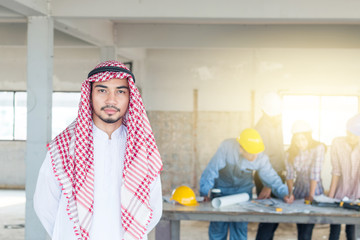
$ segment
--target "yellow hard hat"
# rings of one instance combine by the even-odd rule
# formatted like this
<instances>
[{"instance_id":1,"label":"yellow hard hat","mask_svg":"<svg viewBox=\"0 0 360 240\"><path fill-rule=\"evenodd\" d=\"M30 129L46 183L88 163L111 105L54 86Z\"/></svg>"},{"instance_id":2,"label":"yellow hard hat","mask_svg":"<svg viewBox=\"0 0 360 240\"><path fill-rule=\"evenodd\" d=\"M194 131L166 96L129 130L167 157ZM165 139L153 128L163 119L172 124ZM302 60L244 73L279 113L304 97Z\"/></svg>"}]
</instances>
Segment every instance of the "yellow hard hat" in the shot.
<instances>
[{"instance_id":1,"label":"yellow hard hat","mask_svg":"<svg viewBox=\"0 0 360 240\"><path fill-rule=\"evenodd\" d=\"M260 135L255 129L251 128L246 128L248 129L243 130L239 137L238 136L237 140L242 147L245 151L252 154L256 154L261 152L264 151L265 147L263 143L263 141Z\"/></svg>"},{"instance_id":2,"label":"yellow hard hat","mask_svg":"<svg viewBox=\"0 0 360 240\"><path fill-rule=\"evenodd\" d=\"M174 200L183 205L188 206L197 206L198 204L198 202L196 200L195 194L192 189L186 186L181 186L179 187L178 187L174 190L170 199L170 200Z\"/></svg>"}]
</instances>

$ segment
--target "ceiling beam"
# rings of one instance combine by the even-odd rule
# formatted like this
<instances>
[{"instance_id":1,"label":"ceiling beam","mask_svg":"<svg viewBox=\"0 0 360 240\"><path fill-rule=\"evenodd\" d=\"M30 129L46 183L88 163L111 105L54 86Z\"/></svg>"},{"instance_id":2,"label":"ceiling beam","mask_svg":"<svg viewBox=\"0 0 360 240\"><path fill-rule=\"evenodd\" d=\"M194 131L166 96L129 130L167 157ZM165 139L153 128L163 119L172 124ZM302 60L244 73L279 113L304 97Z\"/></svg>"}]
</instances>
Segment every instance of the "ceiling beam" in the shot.
<instances>
[{"instance_id":1,"label":"ceiling beam","mask_svg":"<svg viewBox=\"0 0 360 240\"><path fill-rule=\"evenodd\" d=\"M221 24L214 25L202 24L128 24L121 23L115 25L116 37L116 45L120 48L360 48L360 25L237 25L231 24L227 25Z\"/></svg>"},{"instance_id":2,"label":"ceiling beam","mask_svg":"<svg viewBox=\"0 0 360 240\"><path fill-rule=\"evenodd\" d=\"M48 1L46 0L0 0L0 5L15 12L24 16L43 16L48 14Z\"/></svg>"},{"instance_id":3,"label":"ceiling beam","mask_svg":"<svg viewBox=\"0 0 360 240\"><path fill-rule=\"evenodd\" d=\"M117 54L123 57L133 60L144 60L146 57L146 49L140 48L117 48L116 51Z\"/></svg>"},{"instance_id":4,"label":"ceiling beam","mask_svg":"<svg viewBox=\"0 0 360 240\"><path fill-rule=\"evenodd\" d=\"M89 19L56 19L54 24L55 28L60 31L70 35L81 40L100 47L107 46L114 46L113 22L107 20L103 20L95 19L97 20Z\"/></svg>"}]
</instances>

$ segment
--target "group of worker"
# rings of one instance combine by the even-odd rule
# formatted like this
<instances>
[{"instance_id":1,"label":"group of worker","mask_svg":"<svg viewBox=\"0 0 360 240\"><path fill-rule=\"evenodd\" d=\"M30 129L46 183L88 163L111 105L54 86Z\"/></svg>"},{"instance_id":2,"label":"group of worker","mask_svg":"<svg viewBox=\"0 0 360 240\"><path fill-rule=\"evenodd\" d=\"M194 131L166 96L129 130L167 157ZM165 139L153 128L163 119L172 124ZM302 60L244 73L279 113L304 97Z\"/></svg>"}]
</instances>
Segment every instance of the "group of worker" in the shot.
<instances>
[{"instance_id":1,"label":"group of worker","mask_svg":"<svg viewBox=\"0 0 360 240\"><path fill-rule=\"evenodd\" d=\"M316 195L325 194L321 179L321 172L326 150L326 145L313 139L311 126L306 122L301 120L296 121L292 127L292 139L289 148L284 152L281 118L281 98L275 93L269 93L264 96L262 109L263 115L254 128L248 128L242 131L239 137L223 141L203 172L200 181L200 195L204 197L205 201L209 200L210 189L220 189L221 197L241 193L248 193L252 199L252 191L255 182L258 200L273 197L281 199L285 202L290 204L296 199L304 199L310 203ZM341 200L345 197L352 199L360 199L360 146L359 142L360 136L360 113L347 121L347 136L335 138L331 146L332 178L330 190L327 196ZM231 239L247 239L247 222L210 222L209 229L209 240L227 239L228 231ZM256 240L272 240L279 223L259 223ZM314 224L297 224L298 240L311 240ZM339 239L341 226L332 224L330 228L329 240ZM348 240L355 239L355 225L346 225L346 235Z\"/></svg>"}]
</instances>

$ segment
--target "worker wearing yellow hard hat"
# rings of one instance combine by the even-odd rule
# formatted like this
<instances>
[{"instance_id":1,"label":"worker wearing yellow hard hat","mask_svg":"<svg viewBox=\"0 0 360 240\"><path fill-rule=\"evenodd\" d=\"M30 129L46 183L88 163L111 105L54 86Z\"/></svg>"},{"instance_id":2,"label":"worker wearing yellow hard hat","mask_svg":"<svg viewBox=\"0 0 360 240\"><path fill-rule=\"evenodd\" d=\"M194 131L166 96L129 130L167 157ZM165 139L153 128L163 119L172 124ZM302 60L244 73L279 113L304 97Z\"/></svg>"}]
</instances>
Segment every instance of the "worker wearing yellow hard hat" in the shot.
<instances>
[{"instance_id":1,"label":"worker wearing yellow hard hat","mask_svg":"<svg viewBox=\"0 0 360 240\"><path fill-rule=\"evenodd\" d=\"M253 160L256 158L257 154L264 151L265 149L265 145L264 147L263 141L260 135L255 129L249 128L244 130L236 140L238 141L241 147L243 155L245 154L251 158L247 160Z\"/></svg>"},{"instance_id":2,"label":"worker wearing yellow hard hat","mask_svg":"<svg viewBox=\"0 0 360 240\"><path fill-rule=\"evenodd\" d=\"M268 156L264 154L265 147L262 139L259 133L254 128L248 128L243 130L237 138L227 139L223 141L203 172L200 179L200 195L205 197L207 201L212 188L220 189L221 196L234 195L232 194L247 193L252 199L252 189L254 185L253 180L253 172L257 171L264 185L270 188L275 195L282 199L286 200L286 196L288 192L287 186L282 181L270 164ZM247 223L243 222L210 222L209 229L209 240L226 239L228 232L230 233L230 239L247 239Z\"/></svg>"}]
</instances>

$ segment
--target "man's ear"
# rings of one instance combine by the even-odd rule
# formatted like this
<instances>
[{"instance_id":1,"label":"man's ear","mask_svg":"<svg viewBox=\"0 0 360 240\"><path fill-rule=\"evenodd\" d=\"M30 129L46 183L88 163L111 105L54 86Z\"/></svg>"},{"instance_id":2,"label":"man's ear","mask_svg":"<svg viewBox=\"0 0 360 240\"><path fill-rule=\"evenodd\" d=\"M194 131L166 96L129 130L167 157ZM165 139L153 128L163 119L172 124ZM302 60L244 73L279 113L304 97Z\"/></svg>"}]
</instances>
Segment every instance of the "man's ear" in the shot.
<instances>
[{"instance_id":1,"label":"man's ear","mask_svg":"<svg viewBox=\"0 0 360 240\"><path fill-rule=\"evenodd\" d=\"M244 150L240 144L239 149L240 147L240 153L243 154L244 152Z\"/></svg>"}]
</instances>

